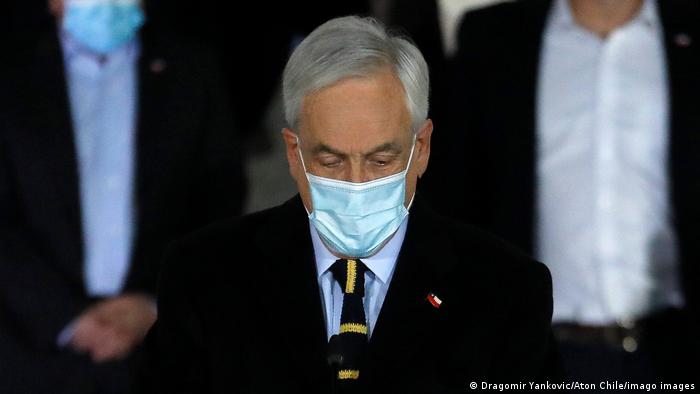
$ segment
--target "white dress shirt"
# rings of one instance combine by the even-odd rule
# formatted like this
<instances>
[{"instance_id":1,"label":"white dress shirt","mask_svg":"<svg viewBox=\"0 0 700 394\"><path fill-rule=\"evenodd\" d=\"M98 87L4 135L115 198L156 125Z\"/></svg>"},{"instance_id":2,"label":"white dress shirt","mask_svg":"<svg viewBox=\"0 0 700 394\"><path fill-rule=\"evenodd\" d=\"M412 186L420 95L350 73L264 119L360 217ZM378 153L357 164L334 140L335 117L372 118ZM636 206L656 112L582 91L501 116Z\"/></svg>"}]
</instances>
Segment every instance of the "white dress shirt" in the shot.
<instances>
[{"instance_id":1,"label":"white dress shirt","mask_svg":"<svg viewBox=\"0 0 700 394\"><path fill-rule=\"evenodd\" d=\"M363 301L368 327L368 337L371 337L392 279L396 263L407 229L408 216L389 241L373 256L360 259L368 268L364 275L365 285L365 295ZM328 340L333 335L339 333L343 296L342 288L333 277L330 268L338 258L331 253L320 238L314 226L310 222L310 229L315 256L319 287L320 289Z\"/></svg>"},{"instance_id":2,"label":"white dress shirt","mask_svg":"<svg viewBox=\"0 0 700 394\"><path fill-rule=\"evenodd\" d=\"M592 325L618 323L644 316L656 309L683 304L678 277L676 242L669 205L668 146L668 88L662 30L654 1L645 0L638 16L603 39L577 24L566 0L555 0L545 31L539 73L537 124L537 172L538 192L537 255L552 271L554 291L554 321L566 321Z\"/></svg>"},{"instance_id":3,"label":"white dress shirt","mask_svg":"<svg viewBox=\"0 0 700 394\"><path fill-rule=\"evenodd\" d=\"M86 293L92 296L112 296L120 293L129 271L132 246L134 207L133 201L134 181L135 128L137 99L137 69L140 45L136 39L102 57L89 51L67 33L59 31L65 66L78 166L84 254L83 271ZM77 317L59 333L57 340L58 346L67 346L74 334Z\"/></svg>"},{"instance_id":4,"label":"white dress shirt","mask_svg":"<svg viewBox=\"0 0 700 394\"><path fill-rule=\"evenodd\" d=\"M87 50L67 33L61 31L61 37L78 164L84 252L84 275L87 294L94 296L111 296L119 293L128 274L132 245L134 210L134 186L135 138L137 103L137 71L140 46L137 40L133 40L108 54L101 56Z\"/></svg>"}]
</instances>

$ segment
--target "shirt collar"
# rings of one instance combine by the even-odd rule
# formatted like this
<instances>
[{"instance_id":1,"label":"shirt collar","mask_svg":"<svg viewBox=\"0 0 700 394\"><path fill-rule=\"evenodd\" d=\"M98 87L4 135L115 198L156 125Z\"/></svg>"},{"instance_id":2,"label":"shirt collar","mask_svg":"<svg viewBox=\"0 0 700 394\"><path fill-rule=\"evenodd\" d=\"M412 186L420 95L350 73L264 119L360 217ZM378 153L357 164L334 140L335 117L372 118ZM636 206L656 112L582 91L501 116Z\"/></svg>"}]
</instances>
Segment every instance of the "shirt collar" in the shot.
<instances>
[{"instance_id":1,"label":"shirt collar","mask_svg":"<svg viewBox=\"0 0 700 394\"><path fill-rule=\"evenodd\" d=\"M550 22L553 27L564 29L570 29L579 27L575 20L571 9L569 0L556 0L551 11ZM641 23L651 28L657 28L660 22L655 0L643 0L642 7L639 12L628 24Z\"/></svg>"},{"instance_id":2,"label":"shirt collar","mask_svg":"<svg viewBox=\"0 0 700 394\"><path fill-rule=\"evenodd\" d=\"M408 215L406 218L391 238L378 252L372 256L360 259L375 276L384 283L387 283L391 277L401 248L404 240L408 221ZM315 256L317 271L317 276L320 278L332 265L338 258L331 253L321 239L312 223L309 223L312 240Z\"/></svg>"},{"instance_id":3,"label":"shirt collar","mask_svg":"<svg viewBox=\"0 0 700 394\"><path fill-rule=\"evenodd\" d=\"M59 34L61 46L63 50L64 60L67 64L74 64L78 63L90 68L102 68L125 61L131 62L139 55L140 49L139 38L135 38L111 52L104 55L97 54L84 46L67 32L59 28Z\"/></svg>"},{"instance_id":4,"label":"shirt collar","mask_svg":"<svg viewBox=\"0 0 700 394\"><path fill-rule=\"evenodd\" d=\"M657 3L655 0L644 0L642 7L636 19L637 20L655 29L659 27L661 22L658 14Z\"/></svg>"},{"instance_id":5,"label":"shirt collar","mask_svg":"<svg viewBox=\"0 0 700 394\"><path fill-rule=\"evenodd\" d=\"M572 28L577 26L575 21L570 7L569 0L556 0L553 5L550 17L550 22L551 26L558 28Z\"/></svg>"}]
</instances>

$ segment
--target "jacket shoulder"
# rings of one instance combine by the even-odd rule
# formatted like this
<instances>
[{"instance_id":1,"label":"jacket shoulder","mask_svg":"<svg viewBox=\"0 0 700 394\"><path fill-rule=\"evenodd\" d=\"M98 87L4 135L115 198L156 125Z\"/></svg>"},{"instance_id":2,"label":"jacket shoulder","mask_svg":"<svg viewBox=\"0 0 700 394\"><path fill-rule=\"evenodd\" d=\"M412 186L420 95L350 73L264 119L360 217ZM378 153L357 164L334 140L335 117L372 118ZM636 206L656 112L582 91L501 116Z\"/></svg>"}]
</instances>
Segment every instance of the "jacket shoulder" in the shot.
<instances>
[{"instance_id":1,"label":"jacket shoulder","mask_svg":"<svg viewBox=\"0 0 700 394\"><path fill-rule=\"evenodd\" d=\"M551 276L547 267L519 248L492 234L469 224L446 217L438 215L437 219L438 227L443 229L441 236L447 240L452 255L463 256L452 268L460 275L469 275L475 272L486 277L492 277L496 280L507 282L511 280L522 282L524 278L530 278L535 282L546 287L551 286Z\"/></svg>"},{"instance_id":2,"label":"jacket shoulder","mask_svg":"<svg viewBox=\"0 0 700 394\"><path fill-rule=\"evenodd\" d=\"M516 37L520 29L524 26L528 27L534 23L543 23L552 0L522 0L504 2L479 8L465 12L460 20L458 30L458 41L461 45L466 42L479 42L478 38L489 37L483 42L491 42L495 38Z\"/></svg>"},{"instance_id":3,"label":"jacket shoulder","mask_svg":"<svg viewBox=\"0 0 700 394\"><path fill-rule=\"evenodd\" d=\"M174 242L172 246L179 249L192 250L197 250L216 249L224 247L229 248L234 248L238 245L246 244L255 237L255 234L268 227L277 223L281 220L281 207L276 207L237 217L233 217L214 222L191 233Z\"/></svg>"},{"instance_id":4,"label":"jacket shoulder","mask_svg":"<svg viewBox=\"0 0 700 394\"><path fill-rule=\"evenodd\" d=\"M528 319L535 319L542 324L550 324L553 300L552 295L552 280L550 272L546 265L536 260L521 250L496 236L467 224L446 218L442 218L442 225L445 229L443 236L448 237L450 244L450 255L455 257L455 261L443 275L442 287L448 291L448 295L458 300L457 309L465 316L477 309L486 315L500 321L519 320L525 312ZM474 304L473 299L483 300Z\"/></svg>"},{"instance_id":5,"label":"jacket shoulder","mask_svg":"<svg viewBox=\"0 0 700 394\"><path fill-rule=\"evenodd\" d=\"M213 72L220 73L219 60L215 48L206 42L193 37L185 36L157 26L145 26L141 33L142 56L151 61L158 59L165 61L169 68L182 69L182 78L190 74L201 78L200 74Z\"/></svg>"},{"instance_id":6,"label":"jacket shoulder","mask_svg":"<svg viewBox=\"0 0 700 394\"><path fill-rule=\"evenodd\" d=\"M534 7L544 2L544 0L522 0L518 1L506 1L495 4L478 7L468 11L463 15L463 19L468 18L471 20L491 21L492 22L503 20L505 18L513 18L522 17L524 12L526 13Z\"/></svg>"},{"instance_id":7,"label":"jacket shoulder","mask_svg":"<svg viewBox=\"0 0 700 394\"><path fill-rule=\"evenodd\" d=\"M176 277L193 283L201 281L206 284L216 277L229 274L231 270L235 270L239 274L244 275L256 265L249 263L260 255L259 240L270 227L279 227L283 220L282 207L277 207L238 217L225 219L210 224L171 243L165 252L161 275L161 280L165 277L169 279Z\"/></svg>"}]
</instances>

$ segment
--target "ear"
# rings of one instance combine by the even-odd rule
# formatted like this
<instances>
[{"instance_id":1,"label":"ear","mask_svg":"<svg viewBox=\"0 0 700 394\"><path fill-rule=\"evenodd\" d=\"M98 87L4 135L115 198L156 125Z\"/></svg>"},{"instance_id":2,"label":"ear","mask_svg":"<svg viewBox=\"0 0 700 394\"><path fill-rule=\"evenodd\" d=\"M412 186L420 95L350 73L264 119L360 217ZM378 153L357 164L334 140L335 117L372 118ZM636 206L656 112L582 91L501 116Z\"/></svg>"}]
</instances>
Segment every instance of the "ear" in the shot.
<instances>
[{"instance_id":1,"label":"ear","mask_svg":"<svg viewBox=\"0 0 700 394\"><path fill-rule=\"evenodd\" d=\"M431 119L427 119L416 135L416 145L414 153L414 158L419 179L421 178L426 171L430 155L431 147L431 139L433 128L433 123Z\"/></svg>"},{"instance_id":2,"label":"ear","mask_svg":"<svg viewBox=\"0 0 700 394\"><path fill-rule=\"evenodd\" d=\"M282 135L285 143L286 149L286 155L288 162L290 174L296 181L299 175L299 173L302 166L300 161L301 159L299 156L299 145L297 137L298 135L292 130L288 128L284 128L282 131Z\"/></svg>"}]
</instances>

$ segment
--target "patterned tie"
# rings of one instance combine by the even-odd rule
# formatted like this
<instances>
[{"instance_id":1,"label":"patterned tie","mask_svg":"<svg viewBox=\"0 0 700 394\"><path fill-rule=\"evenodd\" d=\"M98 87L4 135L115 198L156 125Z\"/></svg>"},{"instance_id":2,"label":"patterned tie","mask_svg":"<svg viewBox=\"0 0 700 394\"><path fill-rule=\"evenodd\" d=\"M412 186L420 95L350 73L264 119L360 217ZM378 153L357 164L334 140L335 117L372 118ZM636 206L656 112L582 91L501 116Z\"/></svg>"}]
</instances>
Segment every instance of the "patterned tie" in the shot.
<instances>
[{"instance_id":1,"label":"patterned tie","mask_svg":"<svg viewBox=\"0 0 700 394\"><path fill-rule=\"evenodd\" d=\"M368 331L366 318L363 305L364 289L364 277L367 267L359 260L351 260L339 259L330 268L333 276L343 290L343 299L339 333L331 339L338 354L338 369L336 377L338 385L342 393L353 387L359 377L362 358L365 354L368 342Z\"/></svg>"}]
</instances>

